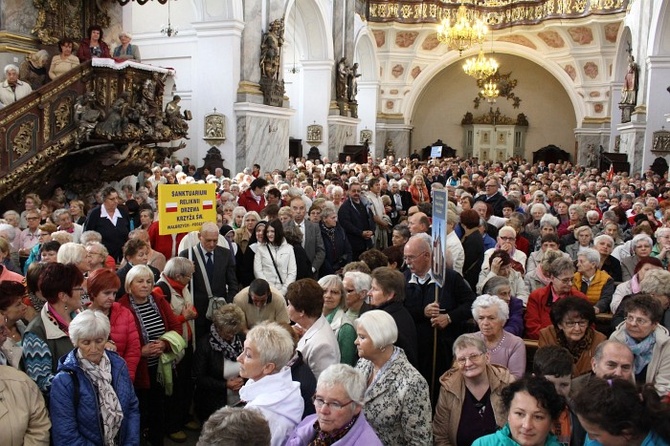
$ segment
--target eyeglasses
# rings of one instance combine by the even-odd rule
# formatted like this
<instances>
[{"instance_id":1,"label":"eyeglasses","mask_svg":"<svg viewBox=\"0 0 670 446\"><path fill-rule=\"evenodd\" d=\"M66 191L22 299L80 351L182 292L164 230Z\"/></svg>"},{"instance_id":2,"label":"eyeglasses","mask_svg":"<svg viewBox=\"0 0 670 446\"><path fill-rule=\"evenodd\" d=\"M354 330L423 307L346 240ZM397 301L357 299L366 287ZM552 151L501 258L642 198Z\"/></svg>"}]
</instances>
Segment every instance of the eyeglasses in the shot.
<instances>
[{"instance_id":1,"label":"eyeglasses","mask_svg":"<svg viewBox=\"0 0 670 446\"><path fill-rule=\"evenodd\" d=\"M466 364L468 360L473 363L478 361L485 353L476 353L470 355L466 357L460 357L456 359L456 362L461 365L465 365Z\"/></svg>"},{"instance_id":2,"label":"eyeglasses","mask_svg":"<svg viewBox=\"0 0 670 446\"><path fill-rule=\"evenodd\" d=\"M499 236L500 239L504 241L509 241L507 242L515 241L515 237L509 237Z\"/></svg>"},{"instance_id":3,"label":"eyeglasses","mask_svg":"<svg viewBox=\"0 0 670 446\"><path fill-rule=\"evenodd\" d=\"M631 316L627 316L625 320L627 323L639 325L646 325L651 322L649 319L639 317Z\"/></svg>"},{"instance_id":4,"label":"eyeglasses","mask_svg":"<svg viewBox=\"0 0 670 446\"><path fill-rule=\"evenodd\" d=\"M43 237L48 236L51 234L49 233L40 233L39 232L38 237Z\"/></svg>"},{"instance_id":5,"label":"eyeglasses","mask_svg":"<svg viewBox=\"0 0 670 446\"><path fill-rule=\"evenodd\" d=\"M402 258L406 261L412 262L413 261L422 255L426 254L428 252L426 251L423 252L415 255L407 255Z\"/></svg>"},{"instance_id":6,"label":"eyeglasses","mask_svg":"<svg viewBox=\"0 0 670 446\"><path fill-rule=\"evenodd\" d=\"M39 220L39 217L26 217L26 220Z\"/></svg>"},{"instance_id":7,"label":"eyeglasses","mask_svg":"<svg viewBox=\"0 0 670 446\"><path fill-rule=\"evenodd\" d=\"M332 410L340 410L350 404L354 402L353 399L346 403L332 402L326 402L322 397L312 396L312 400L316 409L320 409L324 406L328 406Z\"/></svg>"},{"instance_id":8,"label":"eyeglasses","mask_svg":"<svg viewBox=\"0 0 670 446\"><path fill-rule=\"evenodd\" d=\"M585 328L589 325L589 321L584 320L581 320L577 321L565 321L561 323L568 328L574 328L575 326L579 326L579 328Z\"/></svg>"},{"instance_id":9,"label":"eyeglasses","mask_svg":"<svg viewBox=\"0 0 670 446\"><path fill-rule=\"evenodd\" d=\"M555 277L553 278L564 284L568 284L572 282L573 281L573 277L569 277L561 278Z\"/></svg>"},{"instance_id":10,"label":"eyeglasses","mask_svg":"<svg viewBox=\"0 0 670 446\"><path fill-rule=\"evenodd\" d=\"M496 184L488 184L486 185L485 186L485 187L490 188L498 188L498 185Z\"/></svg>"}]
</instances>

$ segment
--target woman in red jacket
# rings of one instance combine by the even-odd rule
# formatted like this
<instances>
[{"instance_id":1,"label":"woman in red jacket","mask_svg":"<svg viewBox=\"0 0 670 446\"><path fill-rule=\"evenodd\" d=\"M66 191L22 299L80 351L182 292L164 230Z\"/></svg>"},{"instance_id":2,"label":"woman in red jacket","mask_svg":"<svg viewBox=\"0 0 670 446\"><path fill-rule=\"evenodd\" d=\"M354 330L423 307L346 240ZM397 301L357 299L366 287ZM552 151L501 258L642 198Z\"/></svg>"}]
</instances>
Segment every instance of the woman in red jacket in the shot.
<instances>
[{"instance_id":1,"label":"woman in red jacket","mask_svg":"<svg viewBox=\"0 0 670 446\"><path fill-rule=\"evenodd\" d=\"M139 335L133 314L126 308L115 302L116 293L120 285L120 280L114 271L106 268L100 268L91 272L87 280L87 287L91 301L89 309L101 311L109 317L111 329L109 339L106 349L116 351L126 362L131 380L134 382L138 364L141 356Z\"/></svg>"},{"instance_id":2,"label":"woman in red jacket","mask_svg":"<svg viewBox=\"0 0 670 446\"><path fill-rule=\"evenodd\" d=\"M158 382L158 372L160 356L165 353L170 351L170 344L162 337L169 331L181 332L181 324L173 312L168 302L160 295L152 293L154 282L153 272L145 265L136 265L131 268L126 277L125 286L127 293L119 300L120 304L130 310L135 317L136 326L140 336L141 356L134 384L140 405L141 423L142 430L148 429L148 441L154 446L162 446L166 429L165 416L165 390L162 384Z\"/></svg>"},{"instance_id":3,"label":"woman in red jacket","mask_svg":"<svg viewBox=\"0 0 670 446\"><path fill-rule=\"evenodd\" d=\"M421 174L417 174L412 178L411 183L408 189L412 197L412 200L415 206L423 202L430 202L430 196L427 187L425 183L424 178Z\"/></svg>"}]
</instances>

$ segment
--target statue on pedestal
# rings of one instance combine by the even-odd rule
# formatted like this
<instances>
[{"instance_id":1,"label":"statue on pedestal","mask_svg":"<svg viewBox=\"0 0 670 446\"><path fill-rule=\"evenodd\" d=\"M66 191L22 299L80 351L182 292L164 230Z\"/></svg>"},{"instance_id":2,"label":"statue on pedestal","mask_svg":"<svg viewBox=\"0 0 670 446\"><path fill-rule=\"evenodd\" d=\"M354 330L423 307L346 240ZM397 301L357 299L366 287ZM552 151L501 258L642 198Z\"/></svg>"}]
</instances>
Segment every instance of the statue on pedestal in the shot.
<instances>
[{"instance_id":1,"label":"statue on pedestal","mask_svg":"<svg viewBox=\"0 0 670 446\"><path fill-rule=\"evenodd\" d=\"M264 96L264 105L283 106L284 86L284 82L280 79L281 61L281 48L283 45L284 20L281 18L271 22L268 31L264 33L262 38L260 62L261 74L260 86Z\"/></svg>"}]
</instances>

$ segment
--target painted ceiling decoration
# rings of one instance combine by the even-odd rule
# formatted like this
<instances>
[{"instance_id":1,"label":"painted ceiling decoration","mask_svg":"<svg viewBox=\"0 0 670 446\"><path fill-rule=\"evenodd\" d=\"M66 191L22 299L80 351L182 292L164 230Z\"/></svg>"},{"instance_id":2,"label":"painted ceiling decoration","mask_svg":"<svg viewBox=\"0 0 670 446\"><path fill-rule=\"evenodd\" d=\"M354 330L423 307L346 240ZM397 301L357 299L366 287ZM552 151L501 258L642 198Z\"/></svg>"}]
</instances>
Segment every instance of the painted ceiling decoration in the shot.
<instances>
[{"instance_id":1,"label":"painted ceiling decoration","mask_svg":"<svg viewBox=\"0 0 670 446\"><path fill-rule=\"evenodd\" d=\"M432 23L436 24L445 19L452 21L456 18L458 8L462 5L466 6L468 18L480 17L493 29L501 29L521 25L532 25L554 19L580 18L595 15L615 14L625 11L630 0L472 0L368 0L367 19L371 22L385 23L390 22L409 24Z\"/></svg>"}]
</instances>

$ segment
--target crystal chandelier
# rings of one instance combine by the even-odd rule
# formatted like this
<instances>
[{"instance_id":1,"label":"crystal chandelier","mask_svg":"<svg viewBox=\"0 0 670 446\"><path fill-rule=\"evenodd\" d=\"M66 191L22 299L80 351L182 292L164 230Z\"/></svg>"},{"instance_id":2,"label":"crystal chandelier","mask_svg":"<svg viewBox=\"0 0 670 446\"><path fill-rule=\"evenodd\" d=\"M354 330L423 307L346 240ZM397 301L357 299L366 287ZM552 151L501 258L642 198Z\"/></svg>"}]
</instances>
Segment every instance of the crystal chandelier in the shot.
<instances>
[{"instance_id":1,"label":"crystal chandelier","mask_svg":"<svg viewBox=\"0 0 670 446\"><path fill-rule=\"evenodd\" d=\"M480 93L489 103L494 103L500 92L498 88L496 83L490 80L485 83L483 88Z\"/></svg>"},{"instance_id":2,"label":"crystal chandelier","mask_svg":"<svg viewBox=\"0 0 670 446\"><path fill-rule=\"evenodd\" d=\"M497 70L499 65L495 59L491 58L486 58L482 49L480 49L478 56L468 59L463 65L464 72L468 75L478 80L487 78L493 75Z\"/></svg>"},{"instance_id":3,"label":"crystal chandelier","mask_svg":"<svg viewBox=\"0 0 670 446\"><path fill-rule=\"evenodd\" d=\"M475 18L474 22L468 19L466 7L462 4L458 8L455 23L452 25L448 19L444 18L437 29L437 37L440 42L445 43L448 47L459 51L459 55L465 50L476 44L482 44L485 37L488 32L488 27L481 18Z\"/></svg>"},{"instance_id":4,"label":"crystal chandelier","mask_svg":"<svg viewBox=\"0 0 670 446\"><path fill-rule=\"evenodd\" d=\"M167 26L163 25L160 31L162 35L169 37L175 36L179 33L177 29L172 27L171 24L171 19L170 2L169 0L167 1L168 9L168 21Z\"/></svg>"}]
</instances>

